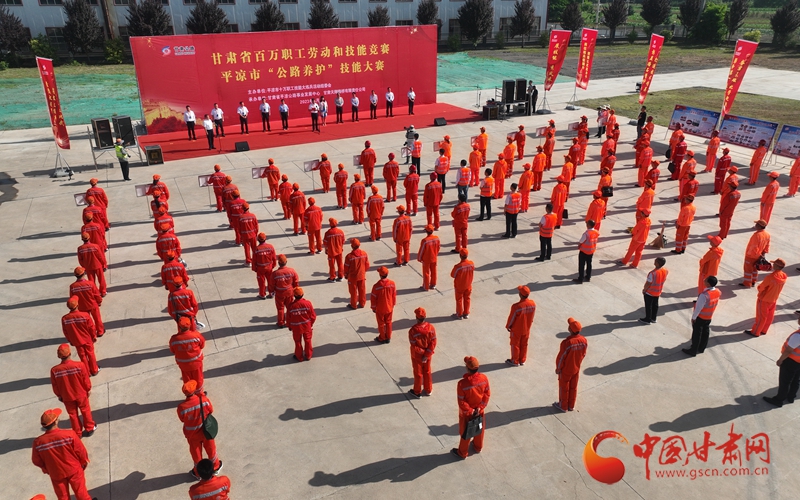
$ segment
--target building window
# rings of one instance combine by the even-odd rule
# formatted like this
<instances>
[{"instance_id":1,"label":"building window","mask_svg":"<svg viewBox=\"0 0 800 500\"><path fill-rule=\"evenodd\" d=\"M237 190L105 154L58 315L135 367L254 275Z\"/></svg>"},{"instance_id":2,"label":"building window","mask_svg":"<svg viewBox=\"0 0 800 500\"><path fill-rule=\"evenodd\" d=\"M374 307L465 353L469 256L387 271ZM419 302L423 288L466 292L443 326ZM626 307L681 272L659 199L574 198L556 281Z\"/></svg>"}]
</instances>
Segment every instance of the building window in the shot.
<instances>
[{"instance_id":1,"label":"building window","mask_svg":"<svg viewBox=\"0 0 800 500\"><path fill-rule=\"evenodd\" d=\"M169 5L169 0L161 0L162 5Z\"/></svg>"},{"instance_id":2,"label":"building window","mask_svg":"<svg viewBox=\"0 0 800 500\"><path fill-rule=\"evenodd\" d=\"M460 28L460 23L458 18L448 19L448 36L452 36L455 35L461 37Z\"/></svg>"},{"instance_id":3,"label":"building window","mask_svg":"<svg viewBox=\"0 0 800 500\"><path fill-rule=\"evenodd\" d=\"M114 0L114 5L122 6L129 5L130 5L130 0Z\"/></svg>"},{"instance_id":4,"label":"building window","mask_svg":"<svg viewBox=\"0 0 800 500\"><path fill-rule=\"evenodd\" d=\"M129 45L129 41L130 37L128 33L128 27L126 26L119 26L119 35L121 40L127 45Z\"/></svg>"},{"instance_id":5,"label":"building window","mask_svg":"<svg viewBox=\"0 0 800 500\"><path fill-rule=\"evenodd\" d=\"M396 26L412 26L413 24L413 20L396 20L395 23Z\"/></svg>"},{"instance_id":6,"label":"building window","mask_svg":"<svg viewBox=\"0 0 800 500\"><path fill-rule=\"evenodd\" d=\"M512 18L508 17L504 18L501 17L499 20L499 31L503 33L507 41L510 37L510 29L512 21Z\"/></svg>"},{"instance_id":7,"label":"building window","mask_svg":"<svg viewBox=\"0 0 800 500\"><path fill-rule=\"evenodd\" d=\"M384 3L388 0L369 0L370 3L375 3L380 2Z\"/></svg>"},{"instance_id":8,"label":"building window","mask_svg":"<svg viewBox=\"0 0 800 500\"><path fill-rule=\"evenodd\" d=\"M358 21L340 21L339 24L339 28L357 28L358 26Z\"/></svg>"},{"instance_id":9,"label":"building window","mask_svg":"<svg viewBox=\"0 0 800 500\"><path fill-rule=\"evenodd\" d=\"M357 3L357 0L338 0L340 4L341 3Z\"/></svg>"},{"instance_id":10,"label":"building window","mask_svg":"<svg viewBox=\"0 0 800 500\"><path fill-rule=\"evenodd\" d=\"M297 4L298 2L298 0L278 0L278 3L283 4Z\"/></svg>"},{"instance_id":11,"label":"building window","mask_svg":"<svg viewBox=\"0 0 800 500\"><path fill-rule=\"evenodd\" d=\"M231 5L235 4L235 0L216 0L217 5L218 4L222 4Z\"/></svg>"},{"instance_id":12,"label":"building window","mask_svg":"<svg viewBox=\"0 0 800 500\"><path fill-rule=\"evenodd\" d=\"M0 0L0 5L22 5L22 0Z\"/></svg>"},{"instance_id":13,"label":"building window","mask_svg":"<svg viewBox=\"0 0 800 500\"><path fill-rule=\"evenodd\" d=\"M197 3L197 0L183 0L183 4L186 5L193 5Z\"/></svg>"},{"instance_id":14,"label":"building window","mask_svg":"<svg viewBox=\"0 0 800 500\"><path fill-rule=\"evenodd\" d=\"M225 28L223 32L228 33L235 33L239 32L238 25L239 24L228 24Z\"/></svg>"},{"instance_id":15,"label":"building window","mask_svg":"<svg viewBox=\"0 0 800 500\"><path fill-rule=\"evenodd\" d=\"M57 51L62 52L68 52L68 47L65 41L62 27L45 27L46 35L53 46Z\"/></svg>"},{"instance_id":16,"label":"building window","mask_svg":"<svg viewBox=\"0 0 800 500\"><path fill-rule=\"evenodd\" d=\"M285 23L284 26L284 30L289 31L301 30L299 22L291 22L289 23Z\"/></svg>"},{"instance_id":17,"label":"building window","mask_svg":"<svg viewBox=\"0 0 800 500\"><path fill-rule=\"evenodd\" d=\"M39 4L44 6L45 5L62 5L62 0L39 0Z\"/></svg>"},{"instance_id":18,"label":"building window","mask_svg":"<svg viewBox=\"0 0 800 500\"><path fill-rule=\"evenodd\" d=\"M414 0L412 0L394 0L397 2L410 2Z\"/></svg>"}]
</instances>

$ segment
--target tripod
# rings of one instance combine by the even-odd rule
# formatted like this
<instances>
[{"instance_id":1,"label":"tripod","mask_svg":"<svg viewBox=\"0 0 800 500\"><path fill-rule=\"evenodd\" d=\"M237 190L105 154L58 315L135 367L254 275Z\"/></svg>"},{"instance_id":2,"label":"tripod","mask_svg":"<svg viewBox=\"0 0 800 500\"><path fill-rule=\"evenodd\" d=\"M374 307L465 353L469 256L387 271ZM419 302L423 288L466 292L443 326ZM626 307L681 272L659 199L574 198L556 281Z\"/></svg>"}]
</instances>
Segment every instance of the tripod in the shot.
<instances>
[{"instance_id":1,"label":"tripod","mask_svg":"<svg viewBox=\"0 0 800 500\"><path fill-rule=\"evenodd\" d=\"M476 104L475 107L477 108L481 108L481 91L480 86L476 86L477 98Z\"/></svg>"}]
</instances>

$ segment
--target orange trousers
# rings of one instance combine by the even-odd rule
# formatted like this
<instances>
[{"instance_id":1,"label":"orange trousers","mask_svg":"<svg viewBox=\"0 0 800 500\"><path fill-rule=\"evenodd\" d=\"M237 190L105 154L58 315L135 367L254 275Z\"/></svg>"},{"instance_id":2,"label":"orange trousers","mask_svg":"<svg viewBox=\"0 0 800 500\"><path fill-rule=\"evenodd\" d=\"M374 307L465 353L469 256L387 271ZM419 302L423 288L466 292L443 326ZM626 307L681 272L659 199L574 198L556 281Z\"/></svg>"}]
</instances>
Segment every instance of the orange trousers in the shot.
<instances>
[{"instance_id":1,"label":"orange trousers","mask_svg":"<svg viewBox=\"0 0 800 500\"><path fill-rule=\"evenodd\" d=\"M379 335L378 337L380 341L391 340L392 334L392 320L393 312L384 313L380 313L376 312L376 317Z\"/></svg>"},{"instance_id":2,"label":"orange trousers","mask_svg":"<svg viewBox=\"0 0 800 500\"><path fill-rule=\"evenodd\" d=\"M427 292L431 287L435 287L437 282L437 262L435 261L430 263L426 262L422 262L423 280L423 287Z\"/></svg>"},{"instance_id":3,"label":"orange trousers","mask_svg":"<svg viewBox=\"0 0 800 500\"><path fill-rule=\"evenodd\" d=\"M407 212L410 215L416 215L418 208L418 193L409 193L407 192L405 196Z\"/></svg>"},{"instance_id":4,"label":"orange trousers","mask_svg":"<svg viewBox=\"0 0 800 500\"><path fill-rule=\"evenodd\" d=\"M386 199L388 201L396 201L397 193L397 180L395 179L390 180L388 178L386 181L386 188L387 192Z\"/></svg>"},{"instance_id":5,"label":"orange trousers","mask_svg":"<svg viewBox=\"0 0 800 500\"><path fill-rule=\"evenodd\" d=\"M216 447L214 439L206 439L201 427L201 429L193 433L191 437L187 437L190 453L195 466L203 459L203 450L205 450L207 456L214 464L214 468L217 469L220 464L217 454Z\"/></svg>"},{"instance_id":6,"label":"orange trousers","mask_svg":"<svg viewBox=\"0 0 800 500\"><path fill-rule=\"evenodd\" d=\"M464 290L460 290L457 288L455 289L456 309L456 314L459 316L469 315L470 311L471 301L471 289Z\"/></svg>"},{"instance_id":7,"label":"orange trousers","mask_svg":"<svg viewBox=\"0 0 800 500\"><path fill-rule=\"evenodd\" d=\"M360 307L364 307L366 303L366 289L365 280L359 280L354 282L352 281L348 281L348 286L350 294L350 304L352 308Z\"/></svg>"},{"instance_id":8,"label":"orange trousers","mask_svg":"<svg viewBox=\"0 0 800 500\"><path fill-rule=\"evenodd\" d=\"M222 190L217 191L215 188L214 193L214 195L216 200L217 212L221 212L223 209Z\"/></svg>"},{"instance_id":9,"label":"orange trousers","mask_svg":"<svg viewBox=\"0 0 800 500\"><path fill-rule=\"evenodd\" d=\"M336 188L337 206L343 208L347 208L347 197L346 190L343 186L341 188L337 186Z\"/></svg>"},{"instance_id":10,"label":"orange trousers","mask_svg":"<svg viewBox=\"0 0 800 500\"><path fill-rule=\"evenodd\" d=\"M546 155L546 159L545 170L547 171L551 170L552 164L552 155Z\"/></svg>"},{"instance_id":11,"label":"orange trousers","mask_svg":"<svg viewBox=\"0 0 800 500\"><path fill-rule=\"evenodd\" d=\"M800 176L791 176L787 194L790 196L795 196L798 190L798 187L800 187Z\"/></svg>"},{"instance_id":12,"label":"orange trousers","mask_svg":"<svg viewBox=\"0 0 800 500\"><path fill-rule=\"evenodd\" d=\"M479 185L480 173L480 167L476 168L472 168L471 170L471 174L469 186L472 187L477 186Z\"/></svg>"},{"instance_id":13,"label":"orange trousers","mask_svg":"<svg viewBox=\"0 0 800 500\"><path fill-rule=\"evenodd\" d=\"M573 410L575 406L577 394L577 389L579 378L579 372L572 375L567 375L559 374L559 404L562 409L569 410Z\"/></svg>"},{"instance_id":14,"label":"orange trousers","mask_svg":"<svg viewBox=\"0 0 800 500\"><path fill-rule=\"evenodd\" d=\"M472 439L472 444L476 453L478 453L482 450L486 426L486 419L484 413L480 412L483 417L483 427L481 433L476 436ZM471 440L460 439L458 450L459 456L466 458L468 455L468 448ZM470 419L471 415L465 416L459 415L459 436L463 436L467 423Z\"/></svg>"},{"instance_id":15,"label":"orange trousers","mask_svg":"<svg viewBox=\"0 0 800 500\"><path fill-rule=\"evenodd\" d=\"M510 341L511 349L511 361L516 364L523 364L527 358L527 351L529 338L530 334L522 335L517 335L512 332Z\"/></svg>"},{"instance_id":16,"label":"orange trousers","mask_svg":"<svg viewBox=\"0 0 800 500\"><path fill-rule=\"evenodd\" d=\"M416 394L420 394L423 389L430 395L432 392L431 359L424 363L412 357L412 364L414 383L413 390Z\"/></svg>"},{"instance_id":17,"label":"orange trousers","mask_svg":"<svg viewBox=\"0 0 800 500\"><path fill-rule=\"evenodd\" d=\"M718 236L723 239L727 237L731 224L732 216L725 216L721 214L720 217L720 230Z\"/></svg>"},{"instance_id":18,"label":"orange trousers","mask_svg":"<svg viewBox=\"0 0 800 500\"><path fill-rule=\"evenodd\" d=\"M409 262L409 253L410 241L406 241L404 242L399 242L395 244L396 248L396 262L398 265Z\"/></svg>"},{"instance_id":19,"label":"orange trousers","mask_svg":"<svg viewBox=\"0 0 800 500\"><path fill-rule=\"evenodd\" d=\"M521 211L523 212L527 212L529 208L529 202L530 190L522 190L521 192L520 190L521 198Z\"/></svg>"},{"instance_id":20,"label":"orange trousers","mask_svg":"<svg viewBox=\"0 0 800 500\"><path fill-rule=\"evenodd\" d=\"M323 193L328 193L330 190L330 176L321 176L321 181Z\"/></svg>"},{"instance_id":21,"label":"orange trousers","mask_svg":"<svg viewBox=\"0 0 800 500\"><path fill-rule=\"evenodd\" d=\"M96 427L95 421L93 420L88 396L78 401L63 401L68 414L72 429L76 434L80 436L83 429L90 431ZM82 425L78 414L79 409L83 419L83 423Z\"/></svg>"},{"instance_id":22,"label":"orange trousers","mask_svg":"<svg viewBox=\"0 0 800 500\"><path fill-rule=\"evenodd\" d=\"M756 308L756 317L751 331L755 336L766 335L773 321L776 308L776 303L772 302L773 303L766 302L760 299L757 299Z\"/></svg>"},{"instance_id":23,"label":"orange trousers","mask_svg":"<svg viewBox=\"0 0 800 500\"><path fill-rule=\"evenodd\" d=\"M675 248L676 251L685 251L688 245L688 240L689 236L690 226L678 226L676 231Z\"/></svg>"},{"instance_id":24,"label":"orange trousers","mask_svg":"<svg viewBox=\"0 0 800 500\"><path fill-rule=\"evenodd\" d=\"M558 205L554 205L553 209L553 213L557 215L556 227L560 227L561 226L563 221L563 216L564 206L565 205L562 204Z\"/></svg>"},{"instance_id":25,"label":"orange trousers","mask_svg":"<svg viewBox=\"0 0 800 500\"><path fill-rule=\"evenodd\" d=\"M426 207L427 224L433 225L436 230L440 227L440 221L439 207Z\"/></svg>"},{"instance_id":26,"label":"orange trousers","mask_svg":"<svg viewBox=\"0 0 800 500\"><path fill-rule=\"evenodd\" d=\"M183 382L185 383L191 380L196 380L198 390L202 390L204 385L203 368L203 361L195 361L193 362L179 362L177 363L180 369Z\"/></svg>"},{"instance_id":27,"label":"orange trousers","mask_svg":"<svg viewBox=\"0 0 800 500\"><path fill-rule=\"evenodd\" d=\"M301 362L303 359L310 360L313 354L312 337L313 332L310 330L306 332L293 331L292 334L295 345L294 357ZM302 347L304 343L306 347Z\"/></svg>"},{"instance_id":28,"label":"orange trousers","mask_svg":"<svg viewBox=\"0 0 800 500\"><path fill-rule=\"evenodd\" d=\"M291 218L292 212L291 207L288 201L284 202L281 199L282 208L284 216L284 219L287 220Z\"/></svg>"},{"instance_id":29,"label":"orange trousers","mask_svg":"<svg viewBox=\"0 0 800 500\"><path fill-rule=\"evenodd\" d=\"M277 312L277 322L278 326L286 326L285 316L287 307L290 305L293 299L293 290L289 290L285 292L276 292L274 296L275 296L275 301Z\"/></svg>"},{"instance_id":30,"label":"orange trousers","mask_svg":"<svg viewBox=\"0 0 800 500\"><path fill-rule=\"evenodd\" d=\"M51 479L54 490L57 500L70 500L70 496L69 489L71 488L74 493L77 500L91 500L85 484L84 469L78 469L72 476L59 480Z\"/></svg>"},{"instance_id":31,"label":"orange trousers","mask_svg":"<svg viewBox=\"0 0 800 500\"><path fill-rule=\"evenodd\" d=\"M91 315L95 325L96 333L96 337L101 337L105 334L104 323L103 325L100 309L99 307L96 307L87 311L82 312L87 312Z\"/></svg>"},{"instance_id":32,"label":"orange trousers","mask_svg":"<svg viewBox=\"0 0 800 500\"><path fill-rule=\"evenodd\" d=\"M370 239L374 241L380 239L382 231L381 228L381 218L374 219L369 217L370 233Z\"/></svg>"},{"instance_id":33,"label":"orange trousers","mask_svg":"<svg viewBox=\"0 0 800 500\"><path fill-rule=\"evenodd\" d=\"M455 250L459 252L462 248L466 248L468 243L467 238L467 234L468 226L464 225L466 226L458 227L454 226L455 238Z\"/></svg>"},{"instance_id":34,"label":"orange trousers","mask_svg":"<svg viewBox=\"0 0 800 500\"><path fill-rule=\"evenodd\" d=\"M486 154L486 149L483 149L479 150L481 154L481 166L484 167L485 167L486 163L487 153Z\"/></svg>"},{"instance_id":35,"label":"orange trousers","mask_svg":"<svg viewBox=\"0 0 800 500\"><path fill-rule=\"evenodd\" d=\"M756 167L750 167L750 171L749 184L754 184L757 182L759 173L760 171L760 166Z\"/></svg>"},{"instance_id":36,"label":"orange trousers","mask_svg":"<svg viewBox=\"0 0 800 500\"><path fill-rule=\"evenodd\" d=\"M101 295L105 295L107 291L107 287L105 279L103 269L95 269L91 270L87 269L86 271L87 277L90 281L94 282L97 286Z\"/></svg>"},{"instance_id":37,"label":"orange trousers","mask_svg":"<svg viewBox=\"0 0 800 500\"><path fill-rule=\"evenodd\" d=\"M257 247L257 241L255 238L249 239L242 238L240 240L244 250L245 259L248 264L252 263L252 255L254 254Z\"/></svg>"},{"instance_id":38,"label":"orange trousers","mask_svg":"<svg viewBox=\"0 0 800 500\"><path fill-rule=\"evenodd\" d=\"M353 221L359 224L363 224L364 220L364 206L363 202L358 204L353 204L352 207Z\"/></svg>"},{"instance_id":39,"label":"orange trousers","mask_svg":"<svg viewBox=\"0 0 800 500\"><path fill-rule=\"evenodd\" d=\"M632 239L629 245L628 251L622 261L623 265L627 264L633 255L632 267L637 267L641 259L642 253L646 242L637 242Z\"/></svg>"},{"instance_id":40,"label":"orange trousers","mask_svg":"<svg viewBox=\"0 0 800 500\"><path fill-rule=\"evenodd\" d=\"M762 203L760 206L760 218L769 223L771 216L773 210L774 204L766 204ZM102 294L102 288L101 291Z\"/></svg>"},{"instance_id":41,"label":"orange trousers","mask_svg":"<svg viewBox=\"0 0 800 500\"><path fill-rule=\"evenodd\" d=\"M648 166L647 165L643 165L639 167L638 172L638 184L636 184L640 187L644 187L644 185L646 174L648 170Z\"/></svg>"},{"instance_id":42,"label":"orange trousers","mask_svg":"<svg viewBox=\"0 0 800 500\"><path fill-rule=\"evenodd\" d=\"M495 179L495 189L494 198L499 199L503 197L504 193L504 189L505 177L501 176Z\"/></svg>"},{"instance_id":43,"label":"orange trousers","mask_svg":"<svg viewBox=\"0 0 800 500\"><path fill-rule=\"evenodd\" d=\"M745 256L743 268L744 268L744 286L755 286L758 280L758 272L755 267L755 263L759 256L753 257Z\"/></svg>"},{"instance_id":44,"label":"orange trousers","mask_svg":"<svg viewBox=\"0 0 800 500\"><path fill-rule=\"evenodd\" d=\"M533 185L532 189L533 191L537 191L541 190L542 184L542 182L543 172L533 172Z\"/></svg>"},{"instance_id":45,"label":"orange trousers","mask_svg":"<svg viewBox=\"0 0 800 500\"><path fill-rule=\"evenodd\" d=\"M80 359L88 370L89 374L93 375L97 373L99 370L97 363L93 343L78 346L74 346Z\"/></svg>"},{"instance_id":46,"label":"orange trousers","mask_svg":"<svg viewBox=\"0 0 800 500\"><path fill-rule=\"evenodd\" d=\"M257 273L257 280L259 291L259 295L263 297L267 297L267 290L271 277L272 272L270 271L264 273Z\"/></svg>"},{"instance_id":47,"label":"orange trousers","mask_svg":"<svg viewBox=\"0 0 800 500\"><path fill-rule=\"evenodd\" d=\"M512 159L505 159L506 167L505 178L507 179L512 177L513 173L514 160L512 156Z\"/></svg>"},{"instance_id":48,"label":"orange trousers","mask_svg":"<svg viewBox=\"0 0 800 500\"><path fill-rule=\"evenodd\" d=\"M298 234L298 232L302 233L306 233L306 228L302 213L298 214L292 214L294 234ZM239 242L237 239L237 243Z\"/></svg>"},{"instance_id":49,"label":"orange trousers","mask_svg":"<svg viewBox=\"0 0 800 500\"><path fill-rule=\"evenodd\" d=\"M374 181L374 167L363 167L363 169L365 180L365 184L367 187L372 185Z\"/></svg>"},{"instance_id":50,"label":"orange trousers","mask_svg":"<svg viewBox=\"0 0 800 500\"><path fill-rule=\"evenodd\" d=\"M328 256L329 272L329 279L342 278L343 276L343 257L341 253L335 256Z\"/></svg>"},{"instance_id":51,"label":"orange trousers","mask_svg":"<svg viewBox=\"0 0 800 500\"><path fill-rule=\"evenodd\" d=\"M704 171L705 172L711 172L714 168L717 160L716 155L716 154L712 155L707 155L706 158L706 167Z\"/></svg>"},{"instance_id":52,"label":"orange trousers","mask_svg":"<svg viewBox=\"0 0 800 500\"><path fill-rule=\"evenodd\" d=\"M518 143L517 146L517 160L522 160L524 156L524 153L525 143Z\"/></svg>"},{"instance_id":53,"label":"orange trousers","mask_svg":"<svg viewBox=\"0 0 800 500\"><path fill-rule=\"evenodd\" d=\"M322 243L321 230L317 230L313 231L309 230L307 232L310 252L322 252L323 248Z\"/></svg>"}]
</instances>

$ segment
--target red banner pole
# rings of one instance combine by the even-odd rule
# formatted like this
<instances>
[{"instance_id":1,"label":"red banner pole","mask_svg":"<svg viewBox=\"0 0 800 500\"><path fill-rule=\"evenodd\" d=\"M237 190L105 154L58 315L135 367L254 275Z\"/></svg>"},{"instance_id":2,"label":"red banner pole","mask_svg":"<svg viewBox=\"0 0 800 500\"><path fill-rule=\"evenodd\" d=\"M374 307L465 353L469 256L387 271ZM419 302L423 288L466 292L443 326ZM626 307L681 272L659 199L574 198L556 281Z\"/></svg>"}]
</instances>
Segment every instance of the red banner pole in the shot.
<instances>
[{"instance_id":1,"label":"red banner pole","mask_svg":"<svg viewBox=\"0 0 800 500\"><path fill-rule=\"evenodd\" d=\"M740 39L737 43L732 59L721 110L720 121L730 112L743 79L759 43Z\"/></svg>"},{"instance_id":2,"label":"red banner pole","mask_svg":"<svg viewBox=\"0 0 800 500\"><path fill-rule=\"evenodd\" d=\"M578 68L576 74L576 87L586 90L590 79L591 72L598 31L594 29L583 28L581 36L581 42L578 63Z\"/></svg>"},{"instance_id":3,"label":"red banner pole","mask_svg":"<svg viewBox=\"0 0 800 500\"><path fill-rule=\"evenodd\" d=\"M656 34L652 34L649 46L648 58L641 85L639 99L639 104L643 104L649 91L650 86L656 69L661 49L663 45L664 37Z\"/></svg>"},{"instance_id":4,"label":"red banner pole","mask_svg":"<svg viewBox=\"0 0 800 500\"><path fill-rule=\"evenodd\" d=\"M36 61L43 87L44 96L47 103L51 124L51 128L57 147L63 149L70 149L70 143L60 104L53 66L51 59L37 57Z\"/></svg>"}]
</instances>

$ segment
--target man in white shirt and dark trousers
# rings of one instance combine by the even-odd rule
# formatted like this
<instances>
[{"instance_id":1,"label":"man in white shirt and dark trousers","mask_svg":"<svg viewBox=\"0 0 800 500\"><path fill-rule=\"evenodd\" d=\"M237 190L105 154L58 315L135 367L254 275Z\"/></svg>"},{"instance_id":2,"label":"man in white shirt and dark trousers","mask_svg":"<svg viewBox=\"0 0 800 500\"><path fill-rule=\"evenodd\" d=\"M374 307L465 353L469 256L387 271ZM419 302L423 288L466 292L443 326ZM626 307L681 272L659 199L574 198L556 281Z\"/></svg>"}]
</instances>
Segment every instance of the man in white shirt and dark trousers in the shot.
<instances>
[{"instance_id":1,"label":"man in white shirt and dark trousers","mask_svg":"<svg viewBox=\"0 0 800 500\"><path fill-rule=\"evenodd\" d=\"M358 114L359 98L357 97L355 92L352 92L351 103L351 122L355 122L359 121Z\"/></svg>"},{"instance_id":2,"label":"man in white shirt and dark trousers","mask_svg":"<svg viewBox=\"0 0 800 500\"><path fill-rule=\"evenodd\" d=\"M393 92L392 92L390 87L387 87L387 91L385 96L386 102L386 117L393 117L393 102L395 97Z\"/></svg>"},{"instance_id":3,"label":"man in white shirt and dark trousers","mask_svg":"<svg viewBox=\"0 0 800 500\"><path fill-rule=\"evenodd\" d=\"M312 132L315 131L320 132L318 119L319 117L319 106L316 101L316 99L312 99L309 105L309 110L311 115L312 127Z\"/></svg>"},{"instance_id":4,"label":"man in white shirt and dark trousers","mask_svg":"<svg viewBox=\"0 0 800 500\"><path fill-rule=\"evenodd\" d=\"M262 121L262 132L266 132L271 131L270 122L270 106L266 99L267 98L262 98L262 102L260 105L259 109L261 113Z\"/></svg>"},{"instance_id":5,"label":"man in white shirt and dark trousers","mask_svg":"<svg viewBox=\"0 0 800 500\"><path fill-rule=\"evenodd\" d=\"M288 126L289 108L284 99L281 99L281 103L279 106L279 110L281 118L282 126L283 130L288 130Z\"/></svg>"},{"instance_id":6,"label":"man in white shirt and dark trousers","mask_svg":"<svg viewBox=\"0 0 800 500\"><path fill-rule=\"evenodd\" d=\"M239 116L241 130L241 134L249 134L249 130L247 121L247 117L249 112L247 108L241 100L237 109L237 113Z\"/></svg>"},{"instance_id":7,"label":"man in white shirt and dark trousers","mask_svg":"<svg viewBox=\"0 0 800 500\"><path fill-rule=\"evenodd\" d=\"M595 221L590 219L586 221L586 230L581 237L578 243L579 247L579 257L578 261L579 267L579 277L572 281L581 284L585 281L589 282L591 278L592 264L593 255L596 249L597 241L600 232L595 229Z\"/></svg>"},{"instance_id":8,"label":"man in white shirt and dark trousers","mask_svg":"<svg viewBox=\"0 0 800 500\"><path fill-rule=\"evenodd\" d=\"M204 115L203 126L205 130L207 137L209 147L209 151L214 149L214 122L210 118L208 114Z\"/></svg>"},{"instance_id":9,"label":"man in white shirt and dark trousers","mask_svg":"<svg viewBox=\"0 0 800 500\"><path fill-rule=\"evenodd\" d=\"M196 140L195 129L196 120L195 113L191 109L190 105L186 105L186 110L183 114L183 119L186 124L188 133L188 138L191 142Z\"/></svg>"},{"instance_id":10,"label":"man in white shirt and dark trousers","mask_svg":"<svg viewBox=\"0 0 800 500\"><path fill-rule=\"evenodd\" d=\"M377 119L377 110L378 96L373 89L369 97L370 105L370 119Z\"/></svg>"},{"instance_id":11,"label":"man in white shirt and dark trousers","mask_svg":"<svg viewBox=\"0 0 800 500\"><path fill-rule=\"evenodd\" d=\"M343 112L344 100L338 92L334 102L336 110L336 123L343 123Z\"/></svg>"},{"instance_id":12,"label":"man in white shirt and dark trousers","mask_svg":"<svg viewBox=\"0 0 800 500\"><path fill-rule=\"evenodd\" d=\"M783 345L781 355L775 363L780 367L779 374L779 386L777 395L773 397L764 396L763 399L774 406L780 407L785 403L793 403L796 397L800 383L800 328L790 335Z\"/></svg>"},{"instance_id":13,"label":"man in white shirt and dark trousers","mask_svg":"<svg viewBox=\"0 0 800 500\"><path fill-rule=\"evenodd\" d=\"M686 354L694 358L698 354L703 353L707 345L710 333L710 325L712 317L720 297L720 292L716 287L718 281L715 276L709 276L703 281L706 287L703 292L699 295L694 308L691 321L692 325L692 332L691 347L681 349Z\"/></svg>"},{"instance_id":14,"label":"man in white shirt and dark trousers","mask_svg":"<svg viewBox=\"0 0 800 500\"><path fill-rule=\"evenodd\" d=\"M218 103L214 103L214 107L211 111L211 118L213 119L215 126L216 137L225 137L223 124L224 122L224 116L223 109L219 108Z\"/></svg>"},{"instance_id":15,"label":"man in white shirt and dark trousers","mask_svg":"<svg viewBox=\"0 0 800 500\"><path fill-rule=\"evenodd\" d=\"M415 99L415 92L413 91L413 87L409 87L411 88L407 94L409 115L414 115L414 111L413 111Z\"/></svg>"}]
</instances>

